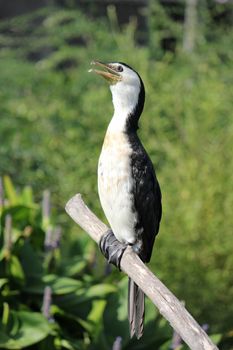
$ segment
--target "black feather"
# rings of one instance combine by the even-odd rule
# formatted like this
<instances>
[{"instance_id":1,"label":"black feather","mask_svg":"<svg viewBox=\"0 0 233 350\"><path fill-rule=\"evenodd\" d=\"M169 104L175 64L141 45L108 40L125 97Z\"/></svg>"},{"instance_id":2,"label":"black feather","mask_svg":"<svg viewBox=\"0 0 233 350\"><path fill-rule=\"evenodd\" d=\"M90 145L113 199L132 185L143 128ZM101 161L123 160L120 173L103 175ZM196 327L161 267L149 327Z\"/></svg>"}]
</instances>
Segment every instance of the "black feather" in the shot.
<instances>
[{"instance_id":1,"label":"black feather","mask_svg":"<svg viewBox=\"0 0 233 350\"><path fill-rule=\"evenodd\" d=\"M137 240L135 248L139 249L138 253L143 262L149 262L151 255L155 238L158 232L162 213L161 196L160 187L156 177L152 162L147 154L136 133L132 132L127 134L131 147L133 151L131 155L131 167L133 182L134 185L132 190L133 202L133 209L136 212L137 220L135 227L135 231L137 236Z\"/></svg>"},{"instance_id":2,"label":"black feather","mask_svg":"<svg viewBox=\"0 0 233 350\"><path fill-rule=\"evenodd\" d=\"M145 305L145 296L143 292L134 282L131 278L129 278L128 283L128 315L130 331L130 336L133 337L135 333L138 340L143 334L143 325L144 321Z\"/></svg>"},{"instance_id":3,"label":"black feather","mask_svg":"<svg viewBox=\"0 0 233 350\"><path fill-rule=\"evenodd\" d=\"M131 159L131 169L133 181L132 196L132 208L135 212L136 216L135 230L137 239L133 247L135 251L144 262L149 262L151 257L155 238L158 233L162 214L161 193L159 184L156 177L153 165L137 134L138 122L143 109L145 97L145 92L143 83L139 75L141 83L141 88L138 99L138 102L134 110L128 118L125 132L132 150ZM128 297L128 314L131 338L135 334L138 339L142 336L143 332L145 295L141 289L129 278Z\"/></svg>"}]
</instances>

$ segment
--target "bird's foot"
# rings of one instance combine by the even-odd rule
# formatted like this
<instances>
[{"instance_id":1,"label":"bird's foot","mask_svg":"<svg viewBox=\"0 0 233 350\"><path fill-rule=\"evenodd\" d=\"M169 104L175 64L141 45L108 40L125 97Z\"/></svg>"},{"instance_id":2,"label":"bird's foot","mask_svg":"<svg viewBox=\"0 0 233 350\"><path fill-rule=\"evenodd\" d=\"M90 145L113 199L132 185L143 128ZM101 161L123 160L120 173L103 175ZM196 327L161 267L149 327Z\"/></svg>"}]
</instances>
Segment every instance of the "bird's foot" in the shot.
<instances>
[{"instance_id":1,"label":"bird's foot","mask_svg":"<svg viewBox=\"0 0 233 350\"><path fill-rule=\"evenodd\" d=\"M112 231L112 230L109 229L101 238L99 244L100 249L103 255L107 258L108 262L113 264L120 269L120 264L123 254L127 247L127 244L122 243L117 240Z\"/></svg>"}]
</instances>

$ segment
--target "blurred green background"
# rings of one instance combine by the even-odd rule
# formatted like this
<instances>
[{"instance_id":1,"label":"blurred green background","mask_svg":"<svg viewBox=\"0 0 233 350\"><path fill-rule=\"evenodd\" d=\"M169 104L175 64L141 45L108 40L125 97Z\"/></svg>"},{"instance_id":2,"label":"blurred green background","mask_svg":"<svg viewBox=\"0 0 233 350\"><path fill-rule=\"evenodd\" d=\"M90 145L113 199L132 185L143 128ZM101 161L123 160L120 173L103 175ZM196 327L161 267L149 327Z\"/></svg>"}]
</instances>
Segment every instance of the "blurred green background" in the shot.
<instances>
[{"instance_id":1,"label":"blurred green background","mask_svg":"<svg viewBox=\"0 0 233 350\"><path fill-rule=\"evenodd\" d=\"M226 0L184 1L65 1L23 2L12 1L10 5L1 0L0 41L0 202L1 221L0 286L0 349L153 349L186 349L180 342L175 344L173 331L147 300L145 334L140 341L129 340L126 310L127 278L114 269L109 270L94 243L71 220L64 212L65 202L77 192L82 193L84 200L99 217L104 220L97 193L96 174L97 162L105 132L113 111L110 92L105 82L87 72L92 59L126 62L139 72L145 84L147 96L139 134L154 163L163 194L163 217L160 232L156 241L150 268L185 305L199 323L205 326L220 349L233 349L233 214L233 162L232 151L233 147L232 30L232 3Z\"/></svg>"}]
</instances>

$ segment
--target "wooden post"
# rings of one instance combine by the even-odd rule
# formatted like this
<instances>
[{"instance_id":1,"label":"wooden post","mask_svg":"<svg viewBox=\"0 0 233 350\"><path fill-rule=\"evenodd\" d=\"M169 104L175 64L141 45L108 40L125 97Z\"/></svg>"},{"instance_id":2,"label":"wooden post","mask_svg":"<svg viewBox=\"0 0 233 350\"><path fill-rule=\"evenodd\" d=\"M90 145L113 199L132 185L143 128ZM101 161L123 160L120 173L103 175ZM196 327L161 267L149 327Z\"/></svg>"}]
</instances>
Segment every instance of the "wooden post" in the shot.
<instances>
[{"instance_id":1,"label":"wooden post","mask_svg":"<svg viewBox=\"0 0 233 350\"><path fill-rule=\"evenodd\" d=\"M181 303L169 290L145 265L129 246L123 255L121 262L121 268L128 276L132 278L157 307L159 311L181 337L188 346L193 350L216 350L218 349L212 342L206 333L198 324ZM68 201L65 208L70 217L98 243L102 235L107 231L108 227L97 218L84 203L80 194L77 194Z\"/></svg>"}]
</instances>

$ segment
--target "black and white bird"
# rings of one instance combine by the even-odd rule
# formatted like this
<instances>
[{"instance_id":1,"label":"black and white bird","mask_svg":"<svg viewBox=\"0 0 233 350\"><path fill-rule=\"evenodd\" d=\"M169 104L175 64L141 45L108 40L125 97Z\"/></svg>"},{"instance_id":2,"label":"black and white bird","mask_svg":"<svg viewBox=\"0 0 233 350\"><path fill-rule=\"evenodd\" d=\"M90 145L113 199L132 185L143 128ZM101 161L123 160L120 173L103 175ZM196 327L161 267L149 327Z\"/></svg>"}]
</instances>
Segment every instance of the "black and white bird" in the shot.
<instances>
[{"instance_id":1,"label":"black and white bird","mask_svg":"<svg viewBox=\"0 0 233 350\"><path fill-rule=\"evenodd\" d=\"M90 70L105 78L110 84L114 109L114 113L106 132L98 165L98 189L101 205L111 228L101 240L100 248L109 261L119 267L122 255L127 245L131 245L133 249L139 256L143 262L150 262L154 241L159 229L162 211L160 187L156 177L153 165L137 134L139 119L144 107L145 95L144 85L138 73L125 63L105 63L93 61L95 68ZM138 339L143 335L144 308L144 294L133 281L129 278L128 305L128 313L131 337L135 334Z\"/></svg>"}]
</instances>

